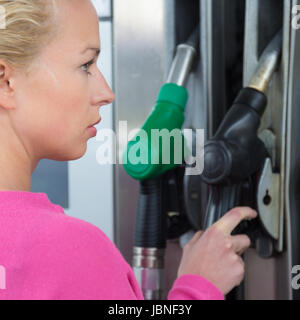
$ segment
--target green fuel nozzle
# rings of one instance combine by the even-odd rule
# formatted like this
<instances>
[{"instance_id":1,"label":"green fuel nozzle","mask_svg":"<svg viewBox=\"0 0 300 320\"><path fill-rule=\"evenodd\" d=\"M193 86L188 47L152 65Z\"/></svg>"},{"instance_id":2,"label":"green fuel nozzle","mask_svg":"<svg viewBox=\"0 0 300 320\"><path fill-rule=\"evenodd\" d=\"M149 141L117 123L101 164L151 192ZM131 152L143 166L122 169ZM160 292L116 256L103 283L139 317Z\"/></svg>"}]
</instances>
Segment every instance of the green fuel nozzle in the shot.
<instances>
[{"instance_id":1,"label":"green fuel nozzle","mask_svg":"<svg viewBox=\"0 0 300 320\"><path fill-rule=\"evenodd\" d=\"M170 148L163 148L160 137L164 135L167 137L175 129L180 130L184 121L184 111L188 98L188 94L185 88L173 83L167 83L161 89L158 98L153 110L140 130L137 134L128 144L123 156L123 162L126 172L133 178L139 180L143 180L155 177L178 166L183 160L182 150L177 148L175 152L174 141L169 140ZM182 143L183 138L181 132L177 132ZM169 158L169 161L165 161L164 165L161 160Z\"/></svg>"},{"instance_id":2,"label":"green fuel nozzle","mask_svg":"<svg viewBox=\"0 0 300 320\"><path fill-rule=\"evenodd\" d=\"M151 113L138 133L128 144L123 154L123 165L126 172L133 178L137 180L144 180L157 177L163 173L174 168L183 163L184 157L188 152L184 138L181 133L181 129L184 122L184 113L188 98L188 93L184 86L192 69L193 63L197 54L197 49L199 41L199 28L197 28L190 37L187 42L178 46L166 84L162 86L155 105ZM170 147L165 148L161 145L166 139L170 142ZM177 146L181 142L181 148Z\"/></svg>"}]
</instances>

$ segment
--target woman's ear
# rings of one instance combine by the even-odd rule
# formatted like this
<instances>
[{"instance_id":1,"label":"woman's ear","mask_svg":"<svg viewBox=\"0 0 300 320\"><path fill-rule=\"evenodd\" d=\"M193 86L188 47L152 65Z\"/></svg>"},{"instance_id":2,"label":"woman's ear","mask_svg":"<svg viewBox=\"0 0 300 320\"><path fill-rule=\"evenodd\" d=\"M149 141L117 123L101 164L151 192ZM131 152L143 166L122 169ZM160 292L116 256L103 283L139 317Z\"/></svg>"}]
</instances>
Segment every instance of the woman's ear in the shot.
<instances>
[{"instance_id":1,"label":"woman's ear","mask_svg":"<svg viewBox=\"0 0 300 320\"><path fill-rule=\"evenodd\" d=\"M6 109L14 109L15 107L15 91L13 87L12 89L11 83L13 71L6 63L1 60L0 61L0 107Z\"/></svg>"}]
</instances>

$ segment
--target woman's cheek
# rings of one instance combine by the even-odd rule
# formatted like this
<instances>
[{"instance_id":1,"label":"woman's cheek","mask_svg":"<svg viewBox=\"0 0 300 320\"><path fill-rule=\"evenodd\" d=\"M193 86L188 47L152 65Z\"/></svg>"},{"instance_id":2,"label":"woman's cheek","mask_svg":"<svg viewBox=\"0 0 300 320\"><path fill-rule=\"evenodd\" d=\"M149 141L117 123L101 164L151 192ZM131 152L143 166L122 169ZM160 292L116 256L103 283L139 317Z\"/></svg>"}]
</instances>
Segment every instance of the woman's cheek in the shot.
<instances>
[{"instance_id":1,"label":"woman's cheek","mask_svg":"<svg viewBox=\"0 0 300 320\"><path fill-rule=\"evenodd\" d=\"M87 128L91 121L90 114L93 114L90 109L89 92L89 82L87 77L82 70L78 70L75 74L66 72L62 73L54 73L53 77L49 78L48 81L50 82L48 88L52 89L48 91L49 97L47 107L47 112L49 112L49 119L51 119L51 125L47 127L52 132L52 136L65 145L69 143L74 144L83 138L85 128ZM55 75L57 82L64 85L57 86L54 77Z\"/></svg>"}]
</instances>

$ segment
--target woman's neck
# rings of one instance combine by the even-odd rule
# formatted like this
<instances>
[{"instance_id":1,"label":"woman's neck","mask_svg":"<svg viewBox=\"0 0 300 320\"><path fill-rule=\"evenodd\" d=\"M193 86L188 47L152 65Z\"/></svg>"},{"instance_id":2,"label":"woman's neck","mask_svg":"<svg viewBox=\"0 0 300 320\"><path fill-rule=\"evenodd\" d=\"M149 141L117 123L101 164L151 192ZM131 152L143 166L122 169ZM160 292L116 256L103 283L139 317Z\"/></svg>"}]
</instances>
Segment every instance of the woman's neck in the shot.
<instances>
[{"instance_id":1,"label":"woman's neck","mask_svg":"<svg viewBox=\"0 0 300 320\"><path fill-rule=\"evenodd\" d=\"M4 136L2 130L2 135L0 131L0 147L1 152L0 157L0 191L30 191L31 185L31 176L39 161L33 161L28 152L24 146L15 134L10 131L11 135L8 137L8 132L5 133L6 137Z\"/></svg>"}]
</instances>

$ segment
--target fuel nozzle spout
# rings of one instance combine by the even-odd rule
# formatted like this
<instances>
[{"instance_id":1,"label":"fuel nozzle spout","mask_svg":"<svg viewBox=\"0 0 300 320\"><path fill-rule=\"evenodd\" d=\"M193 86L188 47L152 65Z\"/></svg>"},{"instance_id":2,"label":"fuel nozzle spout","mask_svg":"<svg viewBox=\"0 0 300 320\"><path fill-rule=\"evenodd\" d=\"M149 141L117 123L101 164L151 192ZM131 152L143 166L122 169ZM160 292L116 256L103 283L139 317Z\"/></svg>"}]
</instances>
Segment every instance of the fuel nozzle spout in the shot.
<instances>
[{"instance_id":1,"label":"fuel nozzle spout","mask_svg":"<svg viewBox=\"0 0 300 320\"><path fill-rule=\"evenodd\" d=\"M167 83L174 83L180 86L185 86L193 65L198 50L200 33L199 25L194 31L187 41L187 42L178 46L176 52L167 81Z\"/></svg>"},{"instance_id":2,"label":"fuel nozzle spout","mask_svg":"<svg viewBox=\"0 0 300 320\"><path fill-rule=\"evenodd\" d=\"M253 76L250 81L249 86L250 87L259 91L265 93L272 78L273 73L277 68L280 60L282 48L282 29L273 39L267 47L260 58L258 66Z\"/></svg>"}]
</instances>

